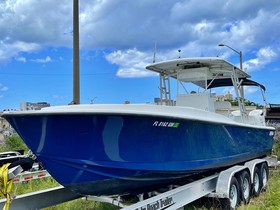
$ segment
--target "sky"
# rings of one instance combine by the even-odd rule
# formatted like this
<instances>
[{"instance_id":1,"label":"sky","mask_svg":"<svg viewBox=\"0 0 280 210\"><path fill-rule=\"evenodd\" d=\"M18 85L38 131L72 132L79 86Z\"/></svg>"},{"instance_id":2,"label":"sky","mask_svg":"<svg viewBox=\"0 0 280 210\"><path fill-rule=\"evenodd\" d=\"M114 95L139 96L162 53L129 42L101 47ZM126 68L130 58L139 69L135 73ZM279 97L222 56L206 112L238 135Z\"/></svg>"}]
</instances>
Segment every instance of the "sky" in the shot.
<instances>
[{"instance_id":1,"label":"sky","mask_svg":"<svg viewBox=\"0 0 280 210\"><path fill-rule=\"evenodd\" d=\"M152 102L155 97L159 97L159 79L157 75L144 69L147 65L152 63L156 45L156 62L181 57L222 57L239 67L239 54L227 47L218 47L221 43L225 44L243 54L243 67L253 79L266 86L266 97L267 103L280 103L279 85L280 79L280 0L206 0L79 0L80 19L80 100L82 104L95 103L123 103L126 99L133 103L141 103ZM0 110L9 109L19 109L21 102L49 102L52 106L69 104L73 99L73 86L72 82L73 54L72 42L73 38L73 2L68 0L0 0ZM245 97L251 101L261 103L260 92L254 88L245 88ZM225 94L233 89L227 88L216 94Z\"/></svg>"}]
</instances>

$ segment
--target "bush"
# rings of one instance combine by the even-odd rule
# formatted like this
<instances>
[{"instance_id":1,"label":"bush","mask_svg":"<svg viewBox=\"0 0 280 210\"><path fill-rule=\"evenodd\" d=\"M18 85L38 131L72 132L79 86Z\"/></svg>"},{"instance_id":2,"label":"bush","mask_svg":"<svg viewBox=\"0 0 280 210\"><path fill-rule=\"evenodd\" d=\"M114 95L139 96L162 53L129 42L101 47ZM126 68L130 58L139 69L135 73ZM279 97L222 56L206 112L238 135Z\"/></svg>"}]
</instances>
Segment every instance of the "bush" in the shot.
<instances>
[{"instance_id":1,"label":"bush","mask_svg":"<svg viewBox=\"0 0 280 210\"><path fill-rule=\"evenodd\" d=\"M25 151L25 152L29 150L27 146L23 141L18 135L12 135L14 136L9 136L6 140L5 144L3 149L0 150L8 151L23 150Z\"/></svg>"},{"instance_id":2,"label":"bush","mask_svg":"<svg viewBox=\"0 0 280 210\"><path fill-rule=\"evenodd\" d=\"M280 137L278 133L276 133L275 137L275 141L273 147L273 155L276 155L278 158L279 160L280 156Z\"/></svg>"}]
</instances>

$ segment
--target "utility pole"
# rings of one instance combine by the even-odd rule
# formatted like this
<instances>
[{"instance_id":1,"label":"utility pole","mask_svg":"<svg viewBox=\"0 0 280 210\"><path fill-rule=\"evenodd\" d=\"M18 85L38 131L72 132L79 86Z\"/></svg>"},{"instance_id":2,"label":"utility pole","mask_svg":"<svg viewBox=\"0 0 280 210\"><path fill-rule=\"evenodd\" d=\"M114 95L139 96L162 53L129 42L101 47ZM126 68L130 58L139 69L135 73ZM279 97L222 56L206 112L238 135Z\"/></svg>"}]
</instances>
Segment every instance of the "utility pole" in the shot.
<instances>
[{"instance_id":1,"label":"utility pole","mask_svg":"<svg viewBox=\"0 0 280 210\"><path fill-rule=\"evenodd\" d=\"M80 68L79 49L79 0L73 0L73 99L72 103L75 104L80 104Z\"/></svg>"}]
</instances>

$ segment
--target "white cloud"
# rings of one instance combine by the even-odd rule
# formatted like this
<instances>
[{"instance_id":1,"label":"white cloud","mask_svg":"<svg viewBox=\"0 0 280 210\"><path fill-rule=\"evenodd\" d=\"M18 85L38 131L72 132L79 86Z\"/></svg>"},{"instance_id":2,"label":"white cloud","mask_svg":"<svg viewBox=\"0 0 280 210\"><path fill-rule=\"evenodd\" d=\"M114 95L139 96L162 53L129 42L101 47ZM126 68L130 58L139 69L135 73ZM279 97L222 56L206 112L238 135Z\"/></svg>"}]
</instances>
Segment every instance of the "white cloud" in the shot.
<instances>
[{"instance_id":1,"label":"white cloud","mask_svg":"<svg viewBox=\"0 0 280 210\"><path fill-rule=\"evenodd\" d=\"M25 57L21 56L19 57L15 57L15 60L21 62L26 63L27 61Z\"/></svg>"},{"instance_id":2,"label":"white cloud","mask_svg":"<svg viewBox=\"0 0 280 210\"><path fill-rule=\"evenodd\" d=\"M4 91L3 92L8 90L8 87L1 84L0 85L0 91Z\"/></svg>"},{"instance_id":3,"label":"white cloud","mask_svg":"<svg viewBox=\"0 0 280 210\"><path fill-rule=\"evenodd\" d=\"M256 92L260 90L258 87L248 86L244 86L244 89L245 95L250 94L256 93Z\"/></svg>"},{"instance_id":4,"label":"white cloud","mask_svg":"<svg viewBox=\"0 0 280 210\"><path fill-rule=\"evenodd\" d=\"M8 89L8 87L4 86L6 87L0 87L0 90L3 91L7 91Z\"/></svg>"},{"instance_id":5,"label":"white cloud","mask_svg":"<svg viewBox=\"0 0 280 210\"><path fill-rule=\"evenodd\" d=\"M105 57L109 63L115 64L119 67L116 75L119 77L132 78L157 76L158 74L149 70L146 70L146 66L152 63L154 59L154 51L147 51L147 52L139 50L135 48L121 51L123 50L118 50L108 54ZM178 49L173 49L168 51L156 51L156 62L164 61L164 60L177 58L182 54L179 54ZM182 51L185 53L192 51L191 45L183 47ZM193 48L193 54L196 54L196 52Z\"/></svg>"},{"instance_id":6,"label":"white cloud","mask_svg":"<svg viewBox=\"0 0 280 210\"><path fill-rule=\"evenodd\" d=\"M245 69L249 72L251 71L258 70L265 66L267 64L274 61L278 56L277 52L275 52L272 48L268 47L264 48L261 48L256 54L256 58L251 59L245 62L244 61L243 68Z\"/></svg>"},{"instance_id":7,"label":"white cloud","mask_svg":"<svg viewBox=\"0 0 280 210\"><path fill-rule=\"evenodd\" d=\"M10 46L15 49L19 51L28 52L32 52L37 50L41 48L40 47L39 44L35 43L28 43L20 41L17 41L12 44Z\"/></svg>"},{"instance_id":8,"label":"white cloud","mask_svg":"<svg viewBox=\"0 0 280 210\"><path fill-rule=\"evenodd\" d=\"M130 78L143 77L156 76L150 72L146 70L139 69L133 68L120 68L117 73L117 76L121 77Z\"/></svg>"},{"instance_id":9,"label":"white cloud","mask_svg":"<svg viewBox=\"0 0 280 210\"><path fill-rule=\"evenodd\" d=\"M35 43L26 43L19 41L11 42L7 39L2 41L0 39L0 65L1 63L1 62L5 62L9 60L13 57L17 58L19 52L32 52L36 51L40 49L40 45Z\"/></svg>"},{"instance_id":10,"label":"white cloud","mask_svg":"<svg viewBox=\"0 0 280 210\"><path fill-rule=\"evenodd\" d=\"M245 53L252 53L253 50L270 46L273 51L279 46L280 15L279 10L279 0L272 0L268 3L264 1L243 1L236 4L236 0L215 0L199 4L194 0L166 0L163 5L160 0L145 0L137 1L125 0L103 1L80 1L80 35L81 49L91 50L110 49L120 50L124 54L130 49L135 49L147 54L152 51L155 42L157 42L158 49L163 57L177 57L177 49L182 49L182 56L215 56L222 50L227 58L236 54L228 49L216 47L220 43L225 43ZM20 52L33 52L48 47L72 47L72 1L63 0L59 1L51 0L2 0L0 4L0 63L18 56ZM126 75L128 67L122 59L115 63L120 65L120 75ZM141 69L133 62L129 72L138 72L143 73ZM260 60L250 60L256 66ZM261 55L255 55L257 59Z\"/></svg>"},{"instance_id":11,"label":"white cloud","mask_svg":"<svg viewBox=\"0 0 280 210\"><path fill-rule=\"evenodd\" d=\"M257 55L258 57L267 61L273 60L277 55L270 47L266 48L263 48L258 51Z\"/></svg>"},{"instance_id":12,"label":"white cloud","mask_svg":"<svg viewBox=\"0 0 280 210\"><path fill-rule=\"evenodd\" d=\"M234 94L234 92L235 92L233 87L225 87L226 88L223 88L222 92L225 94L231 93L229 94Z\"/></svg>"},{"instance_id":13,"label":"white cloud","mask_svg":"<svg viewBox=\"0 0 280 210\"><path fill-rule=\"evenodd\" d=\"M147 70L145 68L148 64L152 63L152 54L150 55L146 54L148 53L141 52L136 49L130 49L126 51L117 50L119 51L114 51L114 52L107 55L106 54L106 58L110 63L119 65L120 66L117 73L117 76L122 77L128 77L130 78L139 77L156 76L157 74Z\"/></svg>"},{"instance_id":14,"label":"white cloud","mask_svg":"<svg viewBox=\"0 0 280 210\"><path fill-rule=\"evenodd\" d=\"M39 58L41 59L31 59L30 61L38 63L46 63L53 62L53 61L50 56L45 56L47 57L43 59Z\"/></svg>"}]
</instances>

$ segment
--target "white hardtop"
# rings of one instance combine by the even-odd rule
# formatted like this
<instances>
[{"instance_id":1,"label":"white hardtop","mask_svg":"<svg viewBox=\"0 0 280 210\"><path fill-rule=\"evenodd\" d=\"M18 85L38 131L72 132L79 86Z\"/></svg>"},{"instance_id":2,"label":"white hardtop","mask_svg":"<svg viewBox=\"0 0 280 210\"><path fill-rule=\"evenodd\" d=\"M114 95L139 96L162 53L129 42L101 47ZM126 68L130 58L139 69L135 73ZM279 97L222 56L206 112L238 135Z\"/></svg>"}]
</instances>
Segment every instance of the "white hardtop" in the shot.
<instances>
[{"instance_id":1,"label":"white hardtop","mask_svg":"<svg viewBox=\"0 0 280 210\"><path fill-rule=\"evenodd\" d=\"M198 58L184 58L165 61L152 64L147 66L146 68L152 71L173 77L179 79L180 81L187 82L204 80L206 77L208 80L215 79L228 79L232 78L232 73L235 69L236 77L239 78L250 78L250 76L246 73L234 65L221 58L217 57L200 57Z\"/></svg>"}]
</instances>

